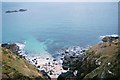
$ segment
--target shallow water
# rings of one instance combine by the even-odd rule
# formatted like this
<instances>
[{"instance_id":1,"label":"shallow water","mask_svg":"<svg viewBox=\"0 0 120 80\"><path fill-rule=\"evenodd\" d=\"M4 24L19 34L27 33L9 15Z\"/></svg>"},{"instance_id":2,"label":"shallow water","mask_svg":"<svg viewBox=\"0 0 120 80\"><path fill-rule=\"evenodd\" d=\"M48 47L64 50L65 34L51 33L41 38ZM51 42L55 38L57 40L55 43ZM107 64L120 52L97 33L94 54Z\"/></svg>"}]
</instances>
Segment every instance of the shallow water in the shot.
<instances>
[{"instance_id":1,"label":"shallow water","mask_svg":"<svg viewBox=\"0 0 120 80\"><path fill-rule=\"evenodd\" d=\"M118 14L117 3L41 3L28 3L22 2L24 3L7 2L9 3L3 3L2 6L3 10L2 17L2 42L13 42L11 43L18 42L25 43L25 50L30 53L28 54L31 55L37 55L42 54L47 52L52 54L56 54L54 53L61 48L78 45L79 46L86 47L87 45L91 45L95 44L100 41L99 36L109 34L116 34L119 32L117 31L118 25ZM6 10L16 10L20 9L21 8L27 9L27 11L23 12L5 13Z\"/></svg>"}]
</instances>

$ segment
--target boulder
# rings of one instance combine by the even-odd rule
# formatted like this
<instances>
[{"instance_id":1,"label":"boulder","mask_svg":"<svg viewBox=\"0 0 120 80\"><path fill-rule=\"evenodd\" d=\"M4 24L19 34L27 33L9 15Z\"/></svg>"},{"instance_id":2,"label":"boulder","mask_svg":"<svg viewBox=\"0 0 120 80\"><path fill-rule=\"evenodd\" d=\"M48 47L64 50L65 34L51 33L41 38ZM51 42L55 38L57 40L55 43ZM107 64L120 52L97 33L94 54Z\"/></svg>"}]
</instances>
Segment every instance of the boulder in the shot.
<instances>
[{"instance_id":1,"label":"boulder","mask_svg":"<svg viewBox=\"0 0 120 80\"><path fill-rule=\"evenodd\" d=\"M75 80L75 77L73 73L74 72L68 71L66 73L62 73L58 76L57 80Z\"/></svg>"}]
</instances>

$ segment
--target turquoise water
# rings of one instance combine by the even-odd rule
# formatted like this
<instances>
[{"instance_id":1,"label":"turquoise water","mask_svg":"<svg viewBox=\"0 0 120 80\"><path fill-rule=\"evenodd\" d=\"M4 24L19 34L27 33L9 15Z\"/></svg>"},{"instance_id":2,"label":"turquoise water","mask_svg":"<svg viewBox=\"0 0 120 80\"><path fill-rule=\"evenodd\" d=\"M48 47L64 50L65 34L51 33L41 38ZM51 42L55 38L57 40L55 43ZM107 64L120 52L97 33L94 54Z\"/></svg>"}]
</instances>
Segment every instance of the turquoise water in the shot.
<instances>
[{"instance_id":1,"label":"turquoise water","mask_svg":"<svg viewBox=\"0 0 120 80\"><path fill-rule=\"evenodd\" d=\"M48 52L51 54L56 54L54 53L61 48L78 45L76 46L86 47L87 45L91 45L95 44L100 41L99 36L109 34L117 34L118 32L118 7L117 3L41 3L30 3L24 2L20 3L10 2L3 2L2 5L3 12L2 13L2 42L13 42L11 43L18 42L25 43L25 50L29 52L29 55L40 55L46 52ZM28 10L24 12L6 13L4 12L7 10L16 10L20 9L21 8L27 9Z\"/></svg>"}]
</instances>

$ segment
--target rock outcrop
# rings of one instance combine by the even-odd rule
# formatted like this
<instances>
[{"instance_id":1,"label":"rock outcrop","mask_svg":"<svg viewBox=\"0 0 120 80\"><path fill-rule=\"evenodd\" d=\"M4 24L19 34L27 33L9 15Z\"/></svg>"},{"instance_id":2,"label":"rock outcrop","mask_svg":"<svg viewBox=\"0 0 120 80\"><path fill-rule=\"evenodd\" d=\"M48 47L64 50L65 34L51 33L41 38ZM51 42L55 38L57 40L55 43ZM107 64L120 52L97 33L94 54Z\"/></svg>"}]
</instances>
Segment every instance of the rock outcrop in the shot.
<instances>
[{"instance_id":1,"label":"rock outcrop","mask_svg":"<svg viewBox=\"0 0 120 80\"><path fill-rule=\"evenodd\" d=\"M69 75L69 77L69 78L72 77L75 79L73 80L87 80L85 79L94 80L119 80L120 78L120 49L120 41L119 37L104 37L102 40L103 42L97 44L89 48L85 53L85 54L82 59L77 58L72 56L72 57L68 55L66 55L63 59L63 68L68 70L68 72L64 73L61 74L58 78L58 80L62 79L64 80L68 78ZM71 75L77 71L77 74L73 76L73 75ZM68 74L69 71L72 71L72 73Z\"/></svg>"},{"instance_id":2,"label":"rock outcrop","mask_svg":"<svg viewBox=\"0 0 120 80\"><path fill-rule=\"evenodd\" d=\"M115 42L119 40L120 38L120 37L116 35L117 36L107 35L109 36L104 36L102 39L103 42Z\"/></svg>"},{"instance_id":3,"label":"rock outcrop","mask_svg":"<svg viewBox=\"0 0 120 80\"><path fill-rule=\"evenodd\" d=\"M45 79L42 74L42 73L38 71L36 67L31 64L26 60L23 58L19 58L21 57L12 52L17 51L15 50L19 48L14 44L9 45L5 44L3 46L2 44L2 48L1 46L0 49L3 51L1 52L0 53L0 57L2 57L2 60L0 60L2 69L2 80L45 80Z\"/></svg>"}]
</instances>

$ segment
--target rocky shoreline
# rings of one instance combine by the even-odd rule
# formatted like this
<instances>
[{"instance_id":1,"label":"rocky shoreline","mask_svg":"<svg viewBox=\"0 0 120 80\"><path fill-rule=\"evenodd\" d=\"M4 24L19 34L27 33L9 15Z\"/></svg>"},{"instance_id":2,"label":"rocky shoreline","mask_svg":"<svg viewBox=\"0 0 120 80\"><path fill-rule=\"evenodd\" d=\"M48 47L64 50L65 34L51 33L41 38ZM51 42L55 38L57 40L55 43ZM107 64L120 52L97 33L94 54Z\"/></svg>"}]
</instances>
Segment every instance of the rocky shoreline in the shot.
<instances>
[{"instance_id":1,"label":"rocky shoreline","mask_svg":"<svg viewBox=\"0 0 120 80\"><path fill-rule=\"evenodd\" d=\"M82 58L83 55L87 49L83 48L78 47L80 46L75 46L59 50L58 53L59 53L59 57L55 58L51 57L43 57L39 56L35 57L28 57L25 53L25 51L23 51L24 45L20 43L12 43L14 44L10 43L5 43L1 45L1 46L11 50L12 52L19 56L21 57L19 58L23 58L36 67L39 71L43 71L43 72L47 73L48 76L50 76L50 78L56 78L56 80L58 76L62 73L64 73L68 71L69 70L64 69L63 65L62 67L63 63L63 59L64 57L69 55L69 56Z\"/></svg>"},{"instance_id":2,"label":"rocky shoreline","mask_svg":"<svg viewBox=\"0 0 120 80\"><path fill-rule=\"evenodd\" d=\"M76 78L76 77L79 73L78 67L79 69L81 64L82 65L86 58L87 50L91 47L86 48L82 48L78 46L74 46L62 49L60 49L57 53L60 55L56 58L50 57L43 57L39 56L35 57L31 57L31 58L27 56L23 50L24 46L23 46L19 43L12 43L14 44L8 43L3 43L5 44L1 44L1 46L6 48L10 50L17 55L21 57L19 58L23 58L25 59L35 66L40 72L44 72L42 73L46 75L45 76L49 77L50 80L52 78L57 79L58 77L58 80L66 77L62 77L69 74L71 76L69 77L75 78ZM110 35L112 36L106 36L102 38L103 43L106 42L117 43L119 39L119 36L114 36ZM96 68L95 66L94 68Z\"/></svg>"}]
</instances>

